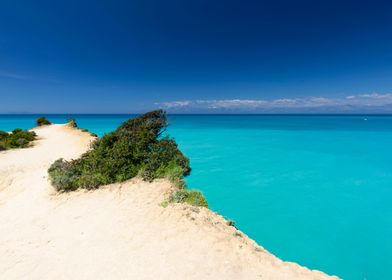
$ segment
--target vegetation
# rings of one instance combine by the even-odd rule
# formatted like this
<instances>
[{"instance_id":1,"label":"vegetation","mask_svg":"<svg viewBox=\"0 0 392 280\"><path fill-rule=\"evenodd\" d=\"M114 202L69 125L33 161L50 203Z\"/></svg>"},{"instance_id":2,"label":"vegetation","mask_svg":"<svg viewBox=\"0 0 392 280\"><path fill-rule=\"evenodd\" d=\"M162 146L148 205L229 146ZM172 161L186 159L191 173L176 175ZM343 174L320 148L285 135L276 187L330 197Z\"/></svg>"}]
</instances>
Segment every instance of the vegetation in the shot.
<instances>
[{"instance_id":1,"label":"vegetation","mask_svg":"<svg viewBox=\"0 0 392 280\"><path fill-rule=\"evenodd\" d=\"M59 191L71 191L79 188L94 189L107 184L124 181L139 175L146 180L151 181L157 178L166 178L178 186L179 190L173 194L167 202L178 202L207 207L207 202L200 192L187 190L184 179L191 171L188 158L184 156L173 139L164 135L167 125L167 117L164 111L156 110L126 121L114 131L93 142L91 149L76 160L68 161L61 159L54 162L48 171L53 185ZM69 125L77 127L74 119Z\"/></svg>"},{"instance_id":2,"label":"vegetation","mask_svg":"<svg viewBox=\"0 0 392 280\"><path fill-rule=\"evenodd\" d=\"M194 206L198 206L207 207L208 209L208 204L205 198L202 194L201 192L193 190L181 189L180 189L171 195L168 201L171 203L175 202L178 203L186 203Z\"/></svg>"},{"instance_id":3,"label":"vegetation","mask_svg":"<svg viewBox=\"0 0 392 280\"><path fill-rule=\"evenodd\" d=\"M90 134L90 136L94 137L98 137L98 135L92 132L87 129L83 128L78 128L83 132L85 132Z\"/></svg>"},{"instance_id":4,"label":"vegetation","mask_svg":"<svg viewBox=\"0 0 392 280\"><path fill-rule=\"evenodd\" d=\"M49 125L52 123L46 119L46 118L42 116L43 117L38 118L36 121L36 125L39 126Z\"/></svg>"},{"instance_id":5,"label":"vegetation","mask_svg":"<svg viewBox=\"0 0 392 280\"><path fill-rule=\"evenodd\" d=\"M68 122L68 126L75 128L79 127L78 126L75 119L73 118L69 118Z\"/></svg>"},{"instance_id":6,"label":"vegetation","mask_svg":"<svg viewBox=\"0 0 392 280\"><path fill-rule=\"evenodd\" d=\"M68 121L68 126L73 127L71 128L76 128L84 132L88 133L92 136L94 137L98 137L98 135L94 133L93 133L88 130L84 128L79 128L77 124L75 119L74 118L70 118Z\"/></svg>"},{"instance_id":7,"label":"vegetation","mask_svg":"<svg viewBox=\"0 0 392 280\"><path fill-rule=\"evenodd\" d=\"M34 141L35 140L37 135L36 136L35 132L31 132L26 130L19 129L15 129L10 133L8 133L4 131L0 131L0 151L9 149L20 148L24 148L29 146L30 142Z\"/></svg>"},{"instance_id":8,"label":"vegetation","mask_svg":"<svg viewBox=\"0 0 392 280\"><path fill-rule=\"evenodd\" d=\"M184 190L185 186L184 177L190 173L189 161L178 148L174 139L163 135L167 126L167 118L165 112L161 110L156 110L126 121L114 131L93 142L91 150L82 155L79 159L68 161L60 159L53 163L48 171L53 185L59 191L71 191L79 188L94 189L102 185L124 181L139 175L144 179L149 181L165 177L178 185L187 194L185 198L178 197L172 201L195 202L202 199L196 196L196 192Z\"/></svg>"}]
</instances>

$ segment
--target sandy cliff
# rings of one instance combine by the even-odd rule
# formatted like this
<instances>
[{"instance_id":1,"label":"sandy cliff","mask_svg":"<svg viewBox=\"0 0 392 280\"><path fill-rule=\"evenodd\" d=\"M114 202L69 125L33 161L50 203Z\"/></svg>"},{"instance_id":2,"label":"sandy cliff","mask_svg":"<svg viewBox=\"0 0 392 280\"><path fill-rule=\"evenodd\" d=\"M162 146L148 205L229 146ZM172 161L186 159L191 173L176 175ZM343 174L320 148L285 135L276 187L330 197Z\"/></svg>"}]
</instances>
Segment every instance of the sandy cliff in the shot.
<instances>
[{"instance_id":1,"label":"sandy cliff","mask_svg":"<svg viewBox=\"0 0 392 280\"><path fill-rule=\"evenodd\" d=\"M40 138L32 148L0 152L0 279L334 279L321 272L313 271L293 263L283 262L266 251L233 227L229 226L223 218L207 209L177 204L163 208L160 204L172 187L165 179L149 183L138 180L104 187L95 191L80 191L63 194L56 194L47 179L47 169L53 161L61 157L68 159L77 157L87 150L92 139L87 133L61 125L53 125L35 129Z\"/></svg>"}]
</instances>

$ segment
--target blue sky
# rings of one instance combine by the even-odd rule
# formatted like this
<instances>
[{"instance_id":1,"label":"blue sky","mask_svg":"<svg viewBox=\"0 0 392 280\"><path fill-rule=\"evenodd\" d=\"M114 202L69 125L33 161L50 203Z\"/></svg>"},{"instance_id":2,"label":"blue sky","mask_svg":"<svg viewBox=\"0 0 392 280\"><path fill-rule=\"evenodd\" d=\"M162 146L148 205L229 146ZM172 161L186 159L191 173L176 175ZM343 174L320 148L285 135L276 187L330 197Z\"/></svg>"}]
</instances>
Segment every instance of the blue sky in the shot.
<instances>
[{"instance_id":1,"label":"blue sky","mask_svg":"<svg viewBox=\"0 0 392 280\"><path fill-rule=\"evenodd\" d=\"M63 1L38 0L34 1L2 0L0 6L0 113L31 112L56 113L136 113L159 107L178 113L269 113L392 112L392 5L385 1L259 1L235 0L215 1L208 0L171 1L146 0L110 1L73 0Z\"/></svg>"}]
</instances>

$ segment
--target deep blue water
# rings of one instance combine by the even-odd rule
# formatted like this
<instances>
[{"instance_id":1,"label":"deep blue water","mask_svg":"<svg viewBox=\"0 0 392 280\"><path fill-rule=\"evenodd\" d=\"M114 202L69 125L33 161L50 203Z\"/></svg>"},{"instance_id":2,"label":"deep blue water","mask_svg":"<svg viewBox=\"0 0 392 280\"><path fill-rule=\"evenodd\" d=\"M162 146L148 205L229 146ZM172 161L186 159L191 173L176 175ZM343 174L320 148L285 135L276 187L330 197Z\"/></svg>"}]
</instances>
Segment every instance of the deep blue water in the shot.
<instances>
[{"instance_id":1,"label":"deep blue water","mask_svg":"<svg viewBox=\"0 0 392 280\"><path fill-rule=\"evenodd\" d=\"M206 196L212 209L235 221L238 227L278 257L348 279L392 279L392 116L199 116L189 115L185 116L170 116L169 133L175 137L181 148L191 161L192 173L187 180L189 187L201 190ZM78 124L100 135L114 129L130 116L120 115L75 115ZM31 128L37 116L0 116L0 129L9 131L16 127ZM67 115L48 115L52 122L66 122Z\"/></svg>"}]
</instances>

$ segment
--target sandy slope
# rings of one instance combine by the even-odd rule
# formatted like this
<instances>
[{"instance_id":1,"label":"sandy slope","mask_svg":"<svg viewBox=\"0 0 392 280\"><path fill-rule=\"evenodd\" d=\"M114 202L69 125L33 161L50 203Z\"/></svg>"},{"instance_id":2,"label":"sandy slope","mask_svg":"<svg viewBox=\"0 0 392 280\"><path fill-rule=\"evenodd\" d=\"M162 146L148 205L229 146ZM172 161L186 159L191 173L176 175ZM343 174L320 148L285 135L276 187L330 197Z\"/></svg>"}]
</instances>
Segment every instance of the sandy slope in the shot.
<instances>
[{"instance_id":1,"label":"sandy slope","mask_svg":"<svg viewBox=\"0 0 392 280\"><path fill-rule=\"evenodd\" d=\"M283 262L271 255L233 227L227 226L224 219L208 210L177 204L164 208L158 205L172 188L166 181L147 183L135 180L122 184L108 186L93 192L80 191L68 194L56 194L48 183L46 170L53 161L60 157L68 159L77 157L87 149L92 138L85 133L60 125L53 125L35 130L41 139L37 141L33 148L9 151L0 153L0 279L329 279L329 276L317 271L312 271L292 263Z\"/></svg>"}]
</instances>

